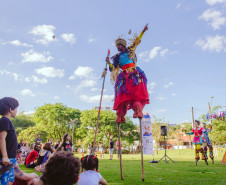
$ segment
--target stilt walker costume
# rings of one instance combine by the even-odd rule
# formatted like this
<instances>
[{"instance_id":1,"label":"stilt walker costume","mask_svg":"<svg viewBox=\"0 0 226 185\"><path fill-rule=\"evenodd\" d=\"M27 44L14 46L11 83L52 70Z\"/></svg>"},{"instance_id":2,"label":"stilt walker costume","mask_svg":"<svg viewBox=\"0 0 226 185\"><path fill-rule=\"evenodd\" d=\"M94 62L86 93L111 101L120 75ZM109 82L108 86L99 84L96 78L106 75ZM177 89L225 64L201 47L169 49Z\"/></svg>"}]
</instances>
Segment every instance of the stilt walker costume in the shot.
<instances>
[{"instance_id":1,"label":"stilt walker costume","mask_svg":"<svg viewBox=\"0 0 226 185\"><path fill-rule=\"evenodd\" d=\"M122 163L120 133L120 124L125 122L125 116L128 110L132 108L134 112L133 117L135 118L139 118L140 122L140 128L141 126L141 120L143 116L142 110L146 104L149 104L149 96L147 90L147 79L145 74L137 65L137 60L135 52L136 48L140 43L143 35L146 30L148 30L148 25L146 25L138 37L135 35L131 45L127 48L127 43L125 39L119 37L115 42L117 48L119 53L111 57L113 63L110 63L108 56L105 61L109 64L109 69L111 72L111 79L115 86L115 94L114 101L113 110L116 110L116 114L117 116L116 120L118 127L119 154L120 158L120 162L121 180L123 180ZM142 181L144 181L143 155L142 137L141 140L141 152L142 174ZM141 133L143 131L140 129Z\"/></svg>"},{"instance_id":2,"label":"stilt walker costume","mask_svg":"<svg viewBox=\"0 0 226 185\"><path fill-rule=\"evenodd\" d=\"M208 129L207 130L206 125L207 124L203 123L203 137L205 138L205 142L203 142L203 147L205 155L205 156L208 160L207 151L207 146L209 149L209 156L212 160L214 158L213 153L213 149L212 144L209 138L208 133L212 131L212 125L210 125L210 129Z\"/></svg>"},{"instance_id":3,"label":"stilt walker costume","mask_svg":"<svg viewBox=\"0 0 226 185\"><path fill-rule=\"evenodd\" d=\"M144 32L148 29L147 24L143 30L138 37L136 35L134 38L131 45L127 48L127 42L122 38L118 38L115 42L116 46L120 52L112 57L111 58L114 64L110 63L108 56L105 61L109 64L109 68L111 72L111 79L114 84L115 82L115 96L113 110L116 110L117 117L116 122L119 123L125 123L125 116L128 110L132 108L134 112L133 117L136 118L142 118L143 116L142 111L145 105L145 104L149 104L149 96L147 90L147 79L145 74L137 65L137 60L135 52L136 48L140 43Z\"/></svg>"},{"instance_id":4,"label":"stilt walker costume","mask_svg":"<svg viewBox=\"0 0 226 185\"><path fill-rule=\"evenodd\" d=\"M204 142L205 140L205 139L202 134L203 134L203 128L199 127L200 123L198 120L195 120L195 128L192 129L192 132L188 133L190 135L194 135L193 142L193 143L195 146L195 156L196 162L200 159L199 154L200 152L202 155L202 160L205 160L204 151L202 147L203 140Z\"/></svg>"}]
</instances>

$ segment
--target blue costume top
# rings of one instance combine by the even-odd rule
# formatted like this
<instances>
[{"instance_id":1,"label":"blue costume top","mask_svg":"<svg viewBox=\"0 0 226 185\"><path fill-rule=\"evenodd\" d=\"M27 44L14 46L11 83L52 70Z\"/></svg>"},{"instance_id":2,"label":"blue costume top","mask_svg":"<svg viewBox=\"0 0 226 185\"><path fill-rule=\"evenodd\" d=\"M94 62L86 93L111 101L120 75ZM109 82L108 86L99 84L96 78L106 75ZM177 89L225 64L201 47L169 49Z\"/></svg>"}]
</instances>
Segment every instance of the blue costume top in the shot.
<instances>
[{"instance_id":1,"label":"blue costume top","mask_svg":"<svg viewBox=\"0 0 226 185\"><path fill-rule=\"evenodd\" d=\"M204 129L203 127L203 137L205 138L206 142L205 143L209 144L207 145L212 145L212 144L209 138L208 133L212 130L212 126L210 129Z\"/></svg>"}]
</instances>

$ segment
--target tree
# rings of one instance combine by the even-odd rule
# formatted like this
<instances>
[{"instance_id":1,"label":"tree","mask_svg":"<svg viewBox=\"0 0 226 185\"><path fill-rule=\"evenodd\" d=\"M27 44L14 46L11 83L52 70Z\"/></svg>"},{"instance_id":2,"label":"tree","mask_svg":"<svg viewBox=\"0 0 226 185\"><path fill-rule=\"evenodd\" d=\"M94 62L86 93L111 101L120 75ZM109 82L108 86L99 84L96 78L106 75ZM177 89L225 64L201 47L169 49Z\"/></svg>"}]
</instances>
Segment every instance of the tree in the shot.
<instances>
[{"instance_id":1,"label":"tree","mask_svg":"<svg viewBox=\"0 0 226 185\"><path fill-rule=\"evenodd\" d=\"M77 109L69 108L60 103L55 103L57 104L45 104L44 106L38 107L34 114L33 115L32 119L36 124L35 126L29 129L24 130L22 134L25 138L25 136L29 135L29 133L33 132L35 133L28 137L32 137L34 139L28 139L31 140L35 139L38 133L42 132L44 138L50 137L54 140L57 139L61 139L65 133L70 133L72 136L72 120L76 120L75 130L77 129L76 128L80 126L80 116L81 112Z\"/></svg>"},{"instance_id":2,"label":"tree","mask_svg":"<svg viewBox=\"0 0 226 185\"><path fill-rule=\"evenodd\" d=\"M30 115L25 115L24 112L19 113L16 117L17 118L12 118L11 120L15 128L16 133L17 135L23 130L29 128L27 127L31 127L35 125L35 124L32 120L32 116Z\"/></svg>"},{"instance_id":3,"label":"tree","mask_svg":"<svg viewBox=\"0 0 226 185\"><path fill-rule=\"evenodd\" d=\"M191 132L192 130L192 123L183 123L181 124L182 128L182 132L186 133L184 134ZM189 135L189 147L191 150L191 144L192 146L191 141L191 135Z\"/></svg>"},{"instance_id":4,"label":"tree","mask_svg":"<svg viewBox=\"0 0 226 185\"><path fill-rule=\"evenodd\" d=\"M158 149L160 141L163 140L163 136L161 136L161 126L165 124L163 124L165 121L163 119L155 117L156 116L152 116L152 127L153 139L155 140L156 144L156 151L158 155Z\"/></svg>"},{"instance_id":5,"label":"tree","mask_svg":"<svg viewBox=\"0 0 226 185\"><path fill-rule=\"evenodd\" d=\"M108 147L110 138L114 140L116 140L118 136L118 132L116 122L115 123L116 116L114 112L110 111L101 111L100 116L96 141L99 142L103 142L106 147L107 145ZM98 112L98 110L86 110L82 112L81 117L81 125L77 130L77 137L78 137L83 140L83 144L86 146L91 143L94 139L94 135L96 127L97 118ZM121 139L129 143L133 143L133 141L138 140L139 136L136 125L133 124L133 123L128 116L126 119L126 123L122 123L121 128Z\"/></svg>"},{"instance_id":6,"label":"tree","mask_svg":"<svg viewBox=\"0 0 226 185\"><path fill-rule=\"evenodd\" d=\"M214 145L219 144L224 144L226 141L226 122L225 118L214 118L211 120L213 128L211 132L209 134L210 139ZM222 109L222 106L214 106L210 111L210 113L216 113L222 111L226 111ZM206 114L204 114L199 118L203 121L202 122L208 123L210 121L206 119ZM208 128L208 125L207 126Z\"/></svg>"}]
</instances>

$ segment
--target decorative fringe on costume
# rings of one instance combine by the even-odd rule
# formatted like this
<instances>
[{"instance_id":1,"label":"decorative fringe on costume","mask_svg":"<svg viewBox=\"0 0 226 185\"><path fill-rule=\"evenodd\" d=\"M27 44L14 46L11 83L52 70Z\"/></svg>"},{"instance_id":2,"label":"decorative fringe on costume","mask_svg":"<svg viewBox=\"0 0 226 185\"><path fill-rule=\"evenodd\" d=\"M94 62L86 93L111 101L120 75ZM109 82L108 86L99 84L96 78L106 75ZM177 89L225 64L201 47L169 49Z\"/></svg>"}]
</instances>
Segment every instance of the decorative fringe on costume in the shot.
<instances>
[{"instance_id":1,"label":"decorative fringe on costume","mask_svg":"<svg viewBox=\"0 0 226 185\"><path fill-rule=\"evenodd\" d=\"M120 69L119 67L115 68L113 67L111 72L110 79L111 83L114 84L115 84L117 77L119 73Z\"/></svg>"},{"instance_id":2,"label":"decorative fringe on costume","mask_svg":"<svg viewBox=\"0 0 226 185\"><path fill-rule=\"evenodd\" d=\"M119 95L123 93L129 94L130 92L127 91L126 86L126 81L128 84L127 78L132 80L132 86L139 85L139 84L142 80L147 88L147 79L145 74L139 67L135 67L133 68L129 68L125 70L122 71L117 77L115 84L115 98Z\"/></svg>"}]
</instances>

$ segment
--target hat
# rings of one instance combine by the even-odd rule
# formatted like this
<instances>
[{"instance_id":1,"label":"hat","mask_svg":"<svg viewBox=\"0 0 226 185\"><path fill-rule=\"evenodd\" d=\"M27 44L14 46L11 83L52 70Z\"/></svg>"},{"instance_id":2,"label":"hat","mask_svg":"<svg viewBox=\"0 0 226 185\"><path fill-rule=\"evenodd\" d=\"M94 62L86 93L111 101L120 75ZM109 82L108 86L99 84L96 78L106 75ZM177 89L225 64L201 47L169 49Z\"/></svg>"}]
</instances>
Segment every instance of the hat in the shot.
<instances>
[{"instance_id":1,"label":"hat","mask_svg":"<svg viewBox=\"0 0 226 185\"><path fill-rule=\"evenodd\" d=\"M121 44L126 47L127 45L127 43L125 39L119 37L115 42L115 43L117 47L120 43Z\"/></svg>"}]
</instances>

